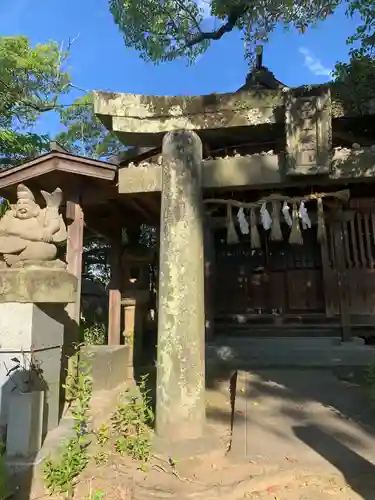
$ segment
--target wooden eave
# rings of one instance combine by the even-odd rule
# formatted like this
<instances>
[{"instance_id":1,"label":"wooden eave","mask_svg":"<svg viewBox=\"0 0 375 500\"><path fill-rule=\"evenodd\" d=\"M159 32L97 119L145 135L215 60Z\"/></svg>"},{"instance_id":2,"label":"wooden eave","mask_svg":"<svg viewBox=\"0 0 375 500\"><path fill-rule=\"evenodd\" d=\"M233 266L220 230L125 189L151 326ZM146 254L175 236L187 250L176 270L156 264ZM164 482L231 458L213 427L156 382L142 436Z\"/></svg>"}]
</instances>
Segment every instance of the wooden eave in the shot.
<instances>
[{"instance_id":1,"label":"wooden eave","mask_svg":"<svg viewBox=\"0 0 375 500\"><path fill-rule=\"evenodd\" d=\"M32 190L38 203L45 203L39 192L43 189L49 191L59 187L63 190L64 202L61 207L62 213L67 202L79 198L81 205L84 209L86 219L91 227L101 234L106 234L106 230L110 228L115 219L126 221L126 225L145 223L151 220L158 220L158 206L156 210L152 200L148 203L148 195L142 196L137 201L130 196L123 196L119 193L117 185L118 165L58 151L53 151L40 156L22 165L0 172L0 195L12 201L16 199L17 184L24 183Z\"/></svg>"},{"instance_id":2,"label":"wooden eave","mask_svg":"<svg viewBox=\"0 0 375 500\"><path fill-rule=\"evenodd\" d=\"M0 189L24 182L36 177L39 177L52 172L57 171L89 177L95 179L113 182L115 179L117 171L117 166L109 163L78 156L67 153L57 152L51 152L34 159L17 167L8 169L0 173Z\"/></svg>"}]
</instances>

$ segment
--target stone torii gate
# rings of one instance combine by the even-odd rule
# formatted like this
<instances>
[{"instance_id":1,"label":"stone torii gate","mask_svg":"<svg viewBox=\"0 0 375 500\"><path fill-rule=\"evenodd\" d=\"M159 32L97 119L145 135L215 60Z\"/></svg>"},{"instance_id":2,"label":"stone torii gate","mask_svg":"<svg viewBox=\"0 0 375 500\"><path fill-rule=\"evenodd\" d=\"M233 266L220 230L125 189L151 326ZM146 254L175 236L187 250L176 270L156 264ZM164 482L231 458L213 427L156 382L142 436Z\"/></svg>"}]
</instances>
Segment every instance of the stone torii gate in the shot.
<instances>
[{"instance_id":1,"label":"stone torii gate","mask_svg":"<svg viewBox=\"0 0 375 500\"><path fill-rule=\"evenodd\" d=\"M162 139L162 154L163 158L161 186L162 193L160 227L160 245L157 362L157 390L156 433L161 438L177 440L198 438L203 435L205 423L205 327L203 213L202 194L202 142L198 135L183 123L178 127L173 126L153 139L159 144ZM95 111L102 120L102 114L107 114L109 108L114 109L110 120L116 120L116 111L103 93L97 93L95 97ZM140 129L135 126L131 143L136 143ZM108 114L103 121L108 128L112 129L114 125L108 122ZM126 110L126 99L124 95L119 105ZM127 137L124 142L130 143Z\"/></svg>"},{"instance_id":2,"label":"stone torii gate","mask_svg":"<svg viewBox=\"0 0 375 500\"><path fill-rule=\"evenodd\" d=\"M147 193L161 194L160 263L157 374L157 400L156 431L158 435L169 439L196 438L202 436L205 422L205 372L204 253L202 188L281 188L293 185L308 185L313 174L318 184L341 182L354 176L358 177L358 170L353 174L351 152L345 157L340 154L331 155L331 119L344 115L344 107L336 100L331 100L330 90L324 87L313 90L313 95L301 95L301 90L245 91L239 93L190 97L161 97L99 92L94 93L94 111L107 128L115 133L125 145L162 147L162 161L135 168L124 167L119 170L118 187L120 194L131 196ZM202 161L202 146L224 129L233 134L239 142L247 142L249 127L277 124L285 122L286 146L285 157L274 152ZM356 164L363 163L362 177L375 174L368 166L374 162L366 150L362 156L356 156Z\"/></svg>"}]
</instances>

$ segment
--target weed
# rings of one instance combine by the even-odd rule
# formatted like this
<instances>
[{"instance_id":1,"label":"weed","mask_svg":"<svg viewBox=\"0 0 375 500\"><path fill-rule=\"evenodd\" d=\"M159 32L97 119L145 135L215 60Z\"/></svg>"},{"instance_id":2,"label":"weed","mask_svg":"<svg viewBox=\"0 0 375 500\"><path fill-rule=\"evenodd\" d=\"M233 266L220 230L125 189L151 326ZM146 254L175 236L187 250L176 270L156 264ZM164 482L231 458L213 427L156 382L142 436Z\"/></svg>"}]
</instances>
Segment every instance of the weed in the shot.
<instances>
[{"instance_id":1,"label":"weed","mask_svg":"<svg viewBox=\"0 0 375 500\"><path fill-rule=\"evenodd\" d=\"M87 500L103 500L105 497L105 493L101 490L97 490L93 492L87 497Z\"/></svg>"},{"instance_id":2,"label":"weed","mask_svg":"<svg viewBox=\"0 0 375 500\"><path fill-rule=\"evenodd\" d=\"M50 493L58 493L65 494L71 497L73 493L75 480L85 468L89 460L88 449L90 442L88 438L89 416L90 403L92 392L92 380L89 366L79 359L79 352L77 351L75 355L75 362L77 369L67 377L67 387L71 396L74 437L67 441L58 460L54 460L49 457L43 462L43 473L46 487Z\"/></svg>"},{"instance_id":3,"label":"weed","mask_svg":"<svg viewBox=\"0 0 375 500\"><path fill-rule=\"evenodd\" d=\"M99 451L101 452L97 452L93 457L96 466L100 466L108 464L109 458L109 454L103 451Z\"/></svg>"},{"instance_id":4,"label":"weed","mask_svg":"<svg viewBox=\"0 0 375 500\"><path fill-rule=\"evenodd\" d=\"M91 323L84 321L80 327L80 338L85 345L102 345L106 344L106 333L105 326L101 322L97 322Z\"/></svg>"},{"instance_id":5,"label":"weed","mask_svg":"<svg viewBox=\"0 0 375 500\"><path fill-rule=\"evenodd\" d=\"M97 442L101 447L105 446L108 442L110 437L110 429L108 425L104 424L102 424L95 432L94 430L94 434L97 440Z\"/></svg>"},{"instance_id":6,"label":"weed","mask_svg":"<svg viewBox=\"0 0 375 500\"><path fill-rule=\"evenodd\" d=\"M116 437L115 446L116 451L122 455L127 455L134 459L139 460L145 463L149 460L151 453L151 437L150 424L153 422L154 418L150 403L149 391L146 389L147 375L141 378L137 393L127 390L122 396L122 400L111 418L111 423L113 432Z\"/></svg>"},{"instance_id":7,"label":"weed","mask_svg":"<svg viewBox=\"0 0 375 500\"><path fill-rule=\"evenodd\" d=\"M87 442L82 443L81 438L74 437L67 442L63 450L59 459L55 461L50 458L46 459L43 464L43 472L45 484L50 494L56 493L65 494L69 497L73 496L74 485L74 481L85 468L88 462L87 447Z\"/></svg>"}]
</instances>

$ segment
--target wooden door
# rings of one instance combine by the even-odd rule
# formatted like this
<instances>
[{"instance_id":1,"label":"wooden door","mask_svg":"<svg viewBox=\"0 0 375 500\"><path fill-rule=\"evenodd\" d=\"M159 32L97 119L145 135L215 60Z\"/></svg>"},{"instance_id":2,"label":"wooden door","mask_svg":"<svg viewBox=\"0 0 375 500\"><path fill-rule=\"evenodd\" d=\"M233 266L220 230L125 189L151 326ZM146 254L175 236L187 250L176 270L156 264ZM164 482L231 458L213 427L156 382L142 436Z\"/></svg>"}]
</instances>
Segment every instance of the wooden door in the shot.
<instances>
[{"instance_id":1,"label":"wooden door","mask_svg":"<svg viewBox=\"0 0 375 500\"><path fill-rule=\"evenodd\" d=\"M283 302L283 311L286 313L296 313L319 312L324 311L324 295L322 292L322 267L320 246L317 240L316 231L316 226L303 231L303 245L290 245L288 242L289 232L289 228L283 225L284 239L282 242L268 242L268 254L269 270L273 280L280 290L283 286L283 292L285 295ZM276 285L273 289L277 289Z\"/></svg>"},{"instance_id":2,"label":"wooden door","mask_svg":"<svg viewBox=\"0 0 375 500\"><path fill-rule=\"evenodd\" d=\"M236 245L227 245L222 241L218 243L217 249L216 272L216 292L215 309L217 314L280 314L293 312L298 313L324 311L324 294L323 294L320 247L316 239L316 229L303 231L304 242L302 246L288 244L289 228L283 224L284 240L279 242L270 241L269 233L259 228L262 245L262 249L251 249L248 236Z\"/></svg>"},{"instance_id":3,"label":"wooden door","mask_svg":"<svg viewBox=\"0 0 375 500\"><path fill-rule=\"evenodd\" d=\"M375 212L359 208L355 210L346 210L341 225L344 258L346 271L346 280L348 291L349 313L355 315L375 315ZM332 225L327 224L327 244L321 248L324 262L325 260L324 282L327 293L327 315L332 316L340 313L338 297L336 259L333 241L333 232Z\"/></svg>"}]
</instances>

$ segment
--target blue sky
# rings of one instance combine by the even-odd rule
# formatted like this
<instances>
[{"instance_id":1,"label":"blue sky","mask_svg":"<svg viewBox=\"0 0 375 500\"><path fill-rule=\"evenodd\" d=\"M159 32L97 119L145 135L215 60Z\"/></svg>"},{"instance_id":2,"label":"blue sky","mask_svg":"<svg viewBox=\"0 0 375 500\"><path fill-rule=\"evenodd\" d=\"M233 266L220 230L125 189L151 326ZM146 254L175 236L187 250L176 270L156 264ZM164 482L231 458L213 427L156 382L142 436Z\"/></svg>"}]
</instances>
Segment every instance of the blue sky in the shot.
<instances>
[{"instance_id":1,"label":"blue sky","mask_svg":"<svg viewBox=\"0 0 375 500\"><path fill-rule=\"evenodd\" d=\"M13 35L20 34L28 36L33 43L55 40L59 42L79 36L73 46L69 65L74 85L89 90L105 90L146 94L172 95L218 93L234 91L244 83L248 69L243 57L244 48L238 32L234 32L213 43L205 55L191 68L182 60L156 66L143 62L135 51L125 48L121 35L108 10L108 0L0 0L0 35ZM277 29L264 51L264 62L279 80L290 86L312 83L323 83L329 79L329 72L337 60L347 60L348 48L344 40L355 31L356 21L347 19L343 7L327 20L302 35ZM51 113L40 121L36 130L54 135L59 129L58 118ZM78 94L67 96L65 103L72 102Z\"/></svg>"}]
</instances>

